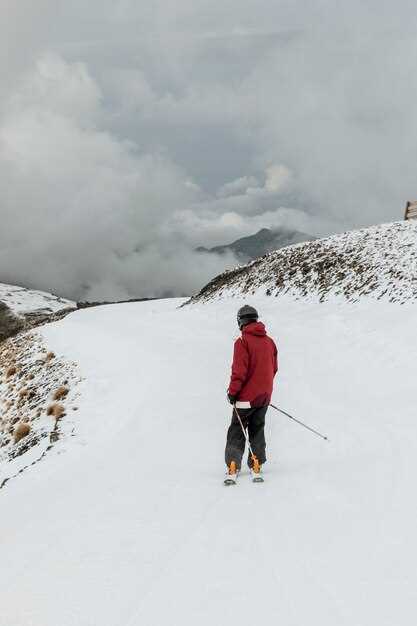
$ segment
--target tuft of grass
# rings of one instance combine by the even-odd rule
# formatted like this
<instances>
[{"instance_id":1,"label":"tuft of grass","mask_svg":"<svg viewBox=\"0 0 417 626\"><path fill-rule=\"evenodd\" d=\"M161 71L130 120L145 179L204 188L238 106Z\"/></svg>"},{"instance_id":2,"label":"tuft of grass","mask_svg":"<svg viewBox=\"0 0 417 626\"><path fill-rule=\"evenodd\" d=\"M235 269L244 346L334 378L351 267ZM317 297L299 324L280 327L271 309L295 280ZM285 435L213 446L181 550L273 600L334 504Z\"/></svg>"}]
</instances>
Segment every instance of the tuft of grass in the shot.
<instances>
[{"instance_id":1,"label":"tuft of grass","mask_svg":"<svg viewBox=\"0 0 417 626\"><path fill-rule=\"evenodd\" d=\"M45 358L46 362L48 362L55 358L55 356L54 352L51 351L47 353Z\"/></svg>"},{"instance_id":2,"label":"tuft of grass","mask_svg":"<svg viewBox=\"0 0 417 626\"><path fill-rule=\"evenodd\" d=\"M6 371L6 380L11 378L12 377L17 373L17 369L15 365L11 365Z\"/></svg>"},{"instance_id":3,"label":"tuft of grass","mask_svg":"<svg viewBox=\"0 0 417 626\"><path fill-rule=\"evenodd\" d=\"M64 386L60 386L54 393L53 396L53 400L55 401L59 401L63 399L67 396L69 392L68 388Z\"/></svg>"},{"instance_id":4,"label":"tuft of grass","mask_svg":"<svg viewBox=\"0 0 417 626\"><path fill-rule=\"evenodd\" d=\"M65 415L65 409L63 405L56 402L55 402L47 407L47 415L55 417L57 420L61 418Z\"/></svg>"},{"instance_id":5,"label":"tuft of grass","mask_svg":"<svg viewBox=\"0 0 417 626\"><path fill-rule=\"evenodd\" d=\"M17 425L14 429L13 433L14 443L18 443L18 442L29 434L31 429L30 424L29 424L25 422L21 422L17 424Z\"/></svg>"}]
</instances>

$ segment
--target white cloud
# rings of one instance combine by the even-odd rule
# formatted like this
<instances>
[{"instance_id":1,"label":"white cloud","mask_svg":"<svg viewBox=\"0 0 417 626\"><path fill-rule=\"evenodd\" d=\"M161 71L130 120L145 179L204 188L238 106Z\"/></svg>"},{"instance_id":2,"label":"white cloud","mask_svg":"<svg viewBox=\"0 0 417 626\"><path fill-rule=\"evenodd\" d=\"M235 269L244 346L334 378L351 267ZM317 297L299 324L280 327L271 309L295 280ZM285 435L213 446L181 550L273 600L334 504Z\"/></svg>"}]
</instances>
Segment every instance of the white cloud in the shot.
<instances>
[{"instance_id":1,"label":"white cloud","mask_svg":"<svg viewBox=\"0 0 417 626\"><path fill-rule=\"evenodd\" d=\"M290 170L284 165L276 164L278 165L271 165L267 167L266 172L265 189L269 192L273 193L277 193L283 191L289 184L292 178L292 174Z\"/></svg>"},{"instance_id":2,"label":"white cloud","mask_svg":"<svg viewBox=\"0 0 417 626\"><path fill-rule=\"evenodd\" d=\"M417 93L417 41L413 28L414 3L410 0L337 3L300 0L275 3L209 0L155 0L150 10L146 3L101 1L60 3L50 0L5 2L0 7L0 150L1 184L0 279L60 289L73 296L90 290L138 295L160 292L169 286L181 290L199 286L216 269L199 261L191 273L190 250L197 245L216 245L282 221L316 233L400 218L406 200L416 195L415 166L417 155L417 113L412 104ZM153 265L152 284L145 272Z\"/></svg>"},{"instance_id":3,"label":"white cloud","mask_svg":"<svg viewBox=\"0 0 417 626\"><path fill-rule=\"evenodd\" d=\"M170 160L158 154L141 154L135 146L95 127L93 121L100 116L100 92L84 66L47 56L39 63L34 74L24 81L19 92L13 97L0 125L0 167L3 173L2 229L0 233L0 265L3 276L11 281L32 284L77 298L125 297L139 295L156 295L170 291L191 291L223 266L217 259L201 257L197 266L189 260L193 253L173 235L167 237L166 224L174 212L197 198L198 190Z\"/></svg>"},{"instance_id":4,"label":"white cloud","mask_svg":"<svg viewBox=\"0 0 417 626\"><path fill-rule=\"evenodd\" d=\"M258 187L259 183L256 177L252 176L245 176L237 179L233 181L226 183L220 187L217 193L218 197L226 197L236 195L241 193L245 193L251 187Z\"/></svg>"}]
</instances>

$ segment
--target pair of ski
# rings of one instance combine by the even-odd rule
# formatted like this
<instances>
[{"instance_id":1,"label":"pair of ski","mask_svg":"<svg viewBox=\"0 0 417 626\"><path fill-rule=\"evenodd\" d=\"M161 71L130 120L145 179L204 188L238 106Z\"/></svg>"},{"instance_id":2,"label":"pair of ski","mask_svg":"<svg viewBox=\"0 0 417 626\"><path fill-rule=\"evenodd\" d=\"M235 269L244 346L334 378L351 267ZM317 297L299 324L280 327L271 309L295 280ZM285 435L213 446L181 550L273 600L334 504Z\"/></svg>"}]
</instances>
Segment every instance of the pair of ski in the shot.
<instances>
[{"instance_id":1,"label":"pair of ski","mask_svg":"<svg viewBox=\"0 0 417 626\"><path fill-rule=\"evenodd\" d=\"M224 480L224 484L225 486L229 486L236 485L237 483L238 473L232 475L228 474L226 476ZM263 483L264 479L261 473L256 473L251 471L251 481L254 483Z\"/></svg>"}]
</instances>

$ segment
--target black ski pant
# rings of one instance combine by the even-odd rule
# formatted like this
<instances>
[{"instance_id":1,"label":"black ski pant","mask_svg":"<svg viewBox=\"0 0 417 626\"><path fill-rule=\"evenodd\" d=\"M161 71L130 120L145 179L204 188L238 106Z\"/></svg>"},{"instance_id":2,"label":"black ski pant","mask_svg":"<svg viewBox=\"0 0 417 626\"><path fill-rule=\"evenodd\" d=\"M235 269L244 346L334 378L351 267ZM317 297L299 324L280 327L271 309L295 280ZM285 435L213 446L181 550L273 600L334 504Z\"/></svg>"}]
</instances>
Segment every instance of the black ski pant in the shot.
<instances>
[{"instance_id":1,"label":"black ski pant","mask_svg":"<svg viewBox=\"0 0 417 626\"><path fill-rule=\"evenodd\" d=\"M246 409L237 409L239 415L245 429L248 429L249 440L254 454L261 464L265 463L266 459L266 446L264 430L266 413L268 406ZM227 437L225 453L225 459L226 465L230 465L231 461L235 461L238 469L240 469L246 441L235 410L233 409L232 419L227 433ZM248 450L248 466L251 467L252 463L250 452Z\"/></svg>"}]
</instances>

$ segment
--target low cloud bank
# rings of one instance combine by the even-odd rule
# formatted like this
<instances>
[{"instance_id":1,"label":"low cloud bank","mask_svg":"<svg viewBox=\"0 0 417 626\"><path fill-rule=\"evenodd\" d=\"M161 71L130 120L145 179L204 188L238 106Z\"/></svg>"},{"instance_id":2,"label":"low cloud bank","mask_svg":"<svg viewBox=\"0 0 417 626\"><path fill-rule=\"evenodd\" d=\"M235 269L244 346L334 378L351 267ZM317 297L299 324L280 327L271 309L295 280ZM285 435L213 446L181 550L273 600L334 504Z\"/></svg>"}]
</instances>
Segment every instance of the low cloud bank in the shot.
<instances>
[{"instance_id":1,"label":"low cloud bank","mask_svg":"<svg viewBox=\"0 0 417 626\"><path fill-rule=\"evenodd\" d=\"M179 0L174 4L156 0L151 11L141 3L100 1L60 3L50 0L12 2L4 0L0 14L0 280L45 289L76 299L121 298L189 293L200 288L210 277L236 262L234 258L195 254L195 247L222 245L266 227L292 227L316 236L400 218L406 201L416 195L417 111L413 104L417 90L417 40L413 29L415 5L411 0L338 3L312 3L306 0L275 3L265 0L255 3Z\"/></svg>"},{"instance_id":2,"label":"low cloud bank","mask_svg":"<svg viewBox=\"0 0 417 626\"><path fill-rule=\"evenodd\" d=\"M3 110L0 128L0 168L3 174L2 228L0 234L1 280L49 290L74 299L109 299L191 293L226 267L237 264L232 255L219 258L215 255L195 253L194 248L201 243L208 245L233 239L268 224L286 222L286 211L257 214L262 198L268 198L271 184L289 176L284 167L266 171L265 186L261 186L254 177L249 178L246 186L238 181L225 186L227 193L219 193L220 198L207 196L167 155L160 152L143 154L139 146L101 128L98 122L104 115L101 90L83 63L67 63L60 56L48 55L40 59L33 73L25 77Z\"/></svg>"}]
</instances>

